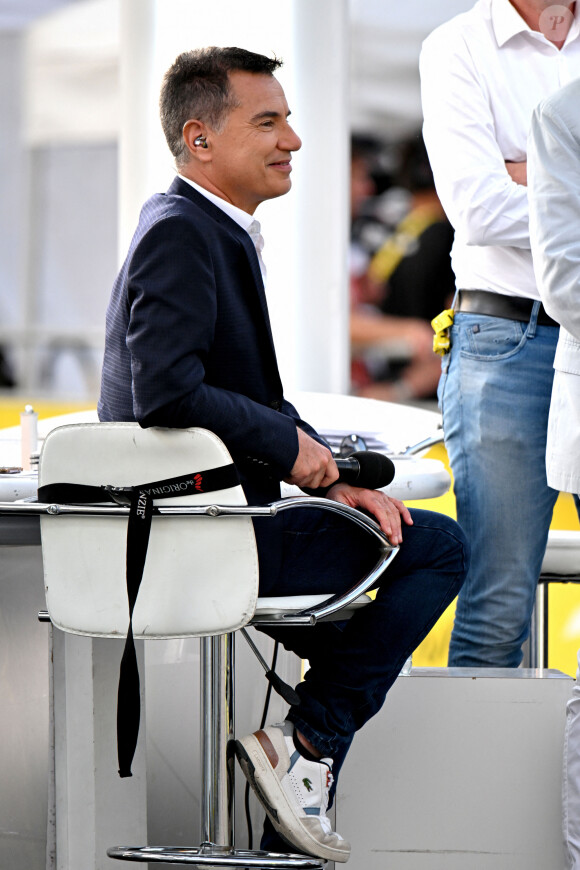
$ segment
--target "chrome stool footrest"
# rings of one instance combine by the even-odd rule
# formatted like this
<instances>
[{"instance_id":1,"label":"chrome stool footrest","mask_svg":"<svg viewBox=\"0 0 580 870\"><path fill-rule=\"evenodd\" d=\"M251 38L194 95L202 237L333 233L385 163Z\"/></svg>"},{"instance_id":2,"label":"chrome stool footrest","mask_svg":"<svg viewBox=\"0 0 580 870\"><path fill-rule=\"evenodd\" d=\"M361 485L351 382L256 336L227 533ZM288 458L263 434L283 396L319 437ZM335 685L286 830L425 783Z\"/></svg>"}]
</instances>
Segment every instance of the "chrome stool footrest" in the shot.
<instances>
[{"instance_id":1,"label":"chrome stool footrest","mask_svg":"<svg viewBox=\"0 0 580 870\"><path fill-rule=\"evenodd\" d=\"M107 850L107 854L110 858L138 862L177 864L206 867L241 868L262 868L262 870L320 870L326 864L324 860L309 856L297 854L285 854L256 850L241 850L220 846L210 843L204 843L199 848L179 847L112 847Z\"/></svg>"}]
</instances>

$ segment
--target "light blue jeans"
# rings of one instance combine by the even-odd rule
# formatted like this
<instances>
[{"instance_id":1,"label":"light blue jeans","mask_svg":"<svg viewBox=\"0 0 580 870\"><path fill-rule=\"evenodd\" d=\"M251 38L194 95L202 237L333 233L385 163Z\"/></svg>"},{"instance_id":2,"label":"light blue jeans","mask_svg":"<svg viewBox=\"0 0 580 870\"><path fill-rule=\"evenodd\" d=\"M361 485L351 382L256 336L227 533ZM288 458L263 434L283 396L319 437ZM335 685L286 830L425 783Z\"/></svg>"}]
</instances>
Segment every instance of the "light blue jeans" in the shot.
<instances>
[{"instance_id":1,"label":"light blue jeans","mask_svg":"<svg viewBox=\"0 0 580 870\"><path fill-rule=\"evenodd\" d=\"M457 313L451 333L452 350L444 359L439 391L446 445L454 477L458 521L471 545L471 567L459 595L449 654L450 667L517 667L522 659L522 644L526 639L553 509L558 493L547 485L545 466L546 436L558 327L537 325L536 305L529 323L476 314Z\"/></svg>"}]
</instances>

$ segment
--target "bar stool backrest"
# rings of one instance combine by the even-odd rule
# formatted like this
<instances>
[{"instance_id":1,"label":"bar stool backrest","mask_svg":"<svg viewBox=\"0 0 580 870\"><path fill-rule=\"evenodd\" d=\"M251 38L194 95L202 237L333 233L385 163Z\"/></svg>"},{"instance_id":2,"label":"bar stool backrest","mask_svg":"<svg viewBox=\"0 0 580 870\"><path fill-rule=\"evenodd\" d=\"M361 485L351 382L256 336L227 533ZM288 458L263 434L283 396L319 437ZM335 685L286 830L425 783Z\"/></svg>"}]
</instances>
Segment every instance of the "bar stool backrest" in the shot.
<instances>
[{"instance_id":1,"label":"bar stool backrest","mask_svg":"<svg viewBox=\"0 0 580 870\"><path fill-rule=\"evenodd\" d=\"M153 517L143 577L133 616L134 637L161 638L213 635L231 632L248 623L254 613L258 589L258 561L251 517ZM90 423L63 426L53 430L45 439L39 463L39 486L57 483L71 483L95 486L133 486L204 471L231 463L230 455L220 439L206 429L142 429L137 423ZM126 556L127 518L114 516L43 515L40 521L47 607L53 624L65 631L94 636L117 637L126 635L129 617L126 583ZM225 505L246 505L241 485L222 490L154 500L156 506L220 504Z\"/></svg>"}]
</instances>

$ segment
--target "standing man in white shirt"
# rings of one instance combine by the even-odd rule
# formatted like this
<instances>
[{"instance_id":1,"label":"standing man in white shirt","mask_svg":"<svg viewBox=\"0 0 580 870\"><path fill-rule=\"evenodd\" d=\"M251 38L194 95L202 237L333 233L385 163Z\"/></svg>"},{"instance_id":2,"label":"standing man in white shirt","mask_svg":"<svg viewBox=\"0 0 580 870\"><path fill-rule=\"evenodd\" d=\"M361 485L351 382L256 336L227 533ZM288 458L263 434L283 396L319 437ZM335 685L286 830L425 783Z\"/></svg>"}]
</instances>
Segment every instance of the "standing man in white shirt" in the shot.
<instances>
[{"instance_id":1,"label":"standing man in white shirt","mask_svg":"<svg viewBox=\"0 0 580 870\"><path fill-rule=\"evenodd\" d=\"M448 664L463 667L516 667L520 664L557 491L548 486L545 470L546 436L558 326L542 306L533 270L528 223L526 140L533 109L540 101L580 74L580 12L575 2L557 6L545 0L479 0L472 9L436 29L425 41L420 60L425 139L439 197L456 232L452 255L457 291L450 352L444 357L439 390L446 444L455 480L458 518L472 546L471 570L459 595Z\"/></svg>"},{"instance_id":2,"label":"standing man in white shirt","mask_svg":"<svg viewBox=\"0 0 580 870\"><path fill-rule=\"evenodd\" d=\"M561 325L555 361L555 373L548 429L547 470L548 481L551 486L579 495L580 491L580 78L541 104L534 113L529 141L530 175L530 226L532 249L540 293L546 308ZM567 709L564 762L563 797L563 827L569 868L580 869L580 650L577 678Z\"/></svg>"}]
</instances>

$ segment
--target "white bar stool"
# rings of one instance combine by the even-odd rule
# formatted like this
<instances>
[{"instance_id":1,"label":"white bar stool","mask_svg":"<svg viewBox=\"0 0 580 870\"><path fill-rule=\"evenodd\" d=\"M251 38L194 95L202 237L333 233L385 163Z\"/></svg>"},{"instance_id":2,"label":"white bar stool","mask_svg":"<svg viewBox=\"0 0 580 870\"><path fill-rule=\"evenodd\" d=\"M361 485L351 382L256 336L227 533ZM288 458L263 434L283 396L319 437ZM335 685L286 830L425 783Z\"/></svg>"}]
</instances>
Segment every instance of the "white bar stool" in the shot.
<instances>
[{"instance_id":1,"label":"white bar stool","mask_svg":"<svg viewBox=\"0 0 580 870\"><path fill-rule=\"evenodd\" d=\"M267 506L247 507L241 487L235 482L209 493L203 491L214 470L232 465L224 444L208 430L142 429L134 423L90 423L56 427L44 441L39 470L39 493L59 492L59 488L89 487L90 504L79 504L74 497L57 501L0 504L0 513L40 514L46 599L51 622L62 631L97 637L126 637L129 623L126 571L127 535L130 509L124 502L138 490L137 515L145 489L153 499L151 530L141 583L131 618L134 638L201 637L201 671L202 775L201 814L202 844L194 848L112 846L106 853L112 858L127 861L221 867L259 867L274 870L316 870L325 861L307 856L235 849L233 842L233 754L230 747L234 732L234 632L249 624L313 625L321 619L343 619L368 602L366 591L372 589L397 552L375 522L358 511L328 500L303 497L284 499ZM251 518L303 507L315 507L344 515L375 538L380 553L375 567L354 587L341 595L258 599L258 562Z\"/></svg>"}]
</instances>

